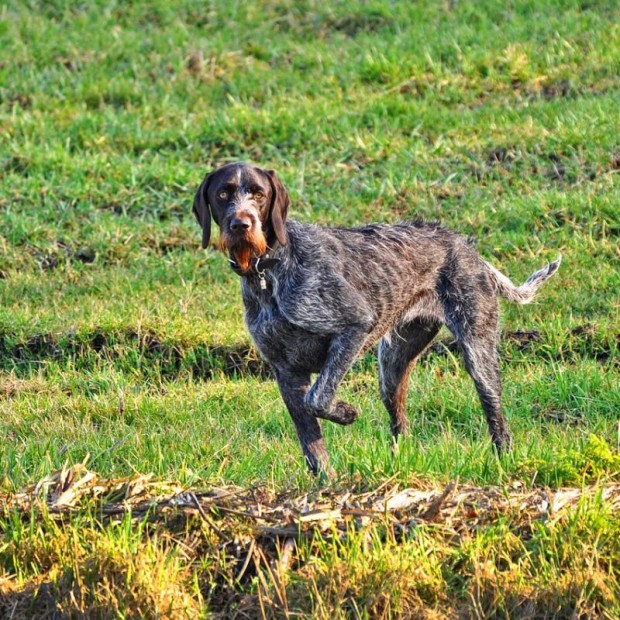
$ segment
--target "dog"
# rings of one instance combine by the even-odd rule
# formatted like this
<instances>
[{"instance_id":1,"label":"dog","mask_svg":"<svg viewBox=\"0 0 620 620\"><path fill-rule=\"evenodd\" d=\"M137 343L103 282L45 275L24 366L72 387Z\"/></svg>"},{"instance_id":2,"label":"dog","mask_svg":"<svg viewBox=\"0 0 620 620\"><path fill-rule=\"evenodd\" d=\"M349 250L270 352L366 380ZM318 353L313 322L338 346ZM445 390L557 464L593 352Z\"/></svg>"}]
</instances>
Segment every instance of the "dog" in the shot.
<instances>
[{"instance_id":1,"label":"dog","mask_svg":"<svg viewBox=\"0 0 620 620\"><path fill-rule=\"evenodd\" d=\"M348 426L359 415L354 405L335 399L337 388L357 357L378 343L380 396L389 414L394 439L408 431L405 405L410 369L445 324L452 332L480 397L493 443L499 453L511 449L511 435L501 410L501 384L497 351L499 306L498 296L522 304L531 302L538 288L559 269L561 257L535 272L520 286L515 286L510 279L481 258L464 237L436 223L406 222L392 225L372 224L356 228L325 228L288 219L290 197L275 172L243 163L230 163L206 175L195 195L192 209L202 229L202 248L209 246L212 219L221 228L221 248L228 254L232 269L240 275L246 325L259 351L272 367L282 398L293 420L307 465L313 473L329 472L328 456L319 423L321 419Z\"/></svg>"}]
</instances>

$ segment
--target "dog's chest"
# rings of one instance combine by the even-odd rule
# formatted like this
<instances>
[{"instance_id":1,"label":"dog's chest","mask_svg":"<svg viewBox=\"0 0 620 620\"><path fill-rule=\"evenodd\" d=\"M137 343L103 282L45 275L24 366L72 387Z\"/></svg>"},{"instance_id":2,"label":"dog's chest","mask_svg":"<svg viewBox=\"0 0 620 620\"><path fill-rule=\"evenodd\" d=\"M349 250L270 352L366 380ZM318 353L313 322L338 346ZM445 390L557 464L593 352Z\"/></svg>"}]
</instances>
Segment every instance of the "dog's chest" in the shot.
<instances>
[{"instance_id":1,"label":"dog's chest","mask_svg":"<svg viewBox=\"0 0 620 620\"><path fill-rule=\"evenodd\" d=\"M243 298L245 309L245 321L248 329L258 349L266 359L277 367L282 367L301 372L318 372L325 362L329 345L329 339L306 330L290 322L281 311L276 299L269 291L260 291L243 287Z\"/></svg>"}]
</instances>

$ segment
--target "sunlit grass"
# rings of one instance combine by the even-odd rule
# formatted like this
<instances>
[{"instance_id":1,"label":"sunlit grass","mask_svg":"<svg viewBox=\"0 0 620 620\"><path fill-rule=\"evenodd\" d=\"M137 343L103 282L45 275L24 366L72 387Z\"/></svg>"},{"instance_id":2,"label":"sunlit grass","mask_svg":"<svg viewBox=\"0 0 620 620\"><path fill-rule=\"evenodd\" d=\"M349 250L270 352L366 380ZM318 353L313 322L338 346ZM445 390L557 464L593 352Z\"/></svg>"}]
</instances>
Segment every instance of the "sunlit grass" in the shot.
<instances>
[{"instance_id":1,"label":"sunlit grass","mask_svg":"<svg viewBox=\"0 0 620 620\"><path fill-rule=\"evenodd\" d=\"M75 3L10 1L0 12L0 487L11 494L66 464L83 463L106 478L146 472L193 487L258 484L277 490L315 491L323 483L307 474L287 411L245 333L238 278L213 248L202 253L191 211L192 194L206 172L226 160L246 160L277 170L292 196L291 216L327 226L416 218L435 219L475 239L480 253L518 282L562 252L563 267L530 307L503 305L501 354L506 415L515 437L515 451L499 458L493 453L474 386L448 345L431 352L412 373L408 406L411 434L393 448L386 413L379 399L374 358L368 354L347 376L340 392L363 412L352 428L324 426L335 475L328 488L370 488L386 482L441 487L452 480L479 485L572 486L609 483L618 479L620 384L618 364L620 324L619 108L620 16L616 2L423 2L317 3L311 0L198 4L194 2ZM617 617L617 517L594 503L559 523L536 523L525 537L502 521L461 540L429 524L407 541L390 540L380 529L338 545L309 546L285 587L291 609L309 617ZM133 527L130 521L105 529L90 512L64 524L6 516L0 527L0 613L48 613L50 599L66 614L106 617L198 617L214 608L220 556L187 551L212 547ZM255 596L261 587L255 581L237 593Z\"/></svg>"}]
</instances>

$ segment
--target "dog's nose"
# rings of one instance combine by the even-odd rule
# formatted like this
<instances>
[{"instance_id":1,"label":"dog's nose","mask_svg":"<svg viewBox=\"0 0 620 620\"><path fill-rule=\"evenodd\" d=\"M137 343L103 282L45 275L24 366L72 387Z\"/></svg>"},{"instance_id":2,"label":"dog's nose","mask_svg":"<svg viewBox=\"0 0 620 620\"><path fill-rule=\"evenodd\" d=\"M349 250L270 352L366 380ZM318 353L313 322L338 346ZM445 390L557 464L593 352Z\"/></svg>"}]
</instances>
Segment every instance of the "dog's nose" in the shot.
<instances>
[{"instance_id":1,"label":"dog's nose","mask_svg":"<svg viewBox=\"0 0 620 620\"><path fill-rule=\"evenodd\" d=\"M245 218L234 218L230 224L230 229L235 232L240 232L247 231L251 227L251 223L249 219Z\"/></svg>"}]
</instances>

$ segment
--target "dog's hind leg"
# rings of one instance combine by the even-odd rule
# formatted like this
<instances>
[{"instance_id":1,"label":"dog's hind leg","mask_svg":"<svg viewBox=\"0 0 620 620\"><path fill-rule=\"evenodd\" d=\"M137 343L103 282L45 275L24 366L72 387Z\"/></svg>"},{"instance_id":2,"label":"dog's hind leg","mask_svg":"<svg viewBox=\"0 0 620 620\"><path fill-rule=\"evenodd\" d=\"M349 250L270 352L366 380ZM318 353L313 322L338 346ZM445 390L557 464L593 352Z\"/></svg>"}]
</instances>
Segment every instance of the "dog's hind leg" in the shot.
<instances>
[{"instance_id":1,"label":"dog's hind leg","mask_svg":"<svg viewBox=\"0 0 620 620\"><path fill-rule=\"evenodd\" d=\"M379 378L381 398L390 416L391 424L391 429L395 439L401 434L406 434L407 429L406 408L406 402L408 378L412 367L421 354L433 340L441 327L439 322L428 319L417 319L409 323L400 326L387 337L382 339L378 347Z\"/></svg>"},{"instance_id":2,"label":"dog's hind leg","mask_svg":"<svg viewBox=\"0 0 620 620\"><path fill-rule=\"evenodd\" d=\"M473 380L486 416L490 435L498 453L510 450L512 442L511 436L502 412L501 399L501 381L495 341L477 339L473 342L460 342L466 368Z\"/></svg>"},{"instance_id":3,"label":"dog's hind leg","mask_svg":"<svg viewBox=\"0 0 620 620\"><path fill-rule=\"evenodd\" d=\"M473 320L461 314L452 313L452 320L448 322L448 326L454 335L462 352L466 369L473 380L486 416L490 435L497 450L500 454L511 449L512 439L502 412L501 399L501 380L497 348L498 307L496 303L490 306L479 308L480 314Z\"/></svg>"}]
</instances>

